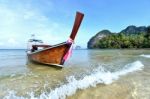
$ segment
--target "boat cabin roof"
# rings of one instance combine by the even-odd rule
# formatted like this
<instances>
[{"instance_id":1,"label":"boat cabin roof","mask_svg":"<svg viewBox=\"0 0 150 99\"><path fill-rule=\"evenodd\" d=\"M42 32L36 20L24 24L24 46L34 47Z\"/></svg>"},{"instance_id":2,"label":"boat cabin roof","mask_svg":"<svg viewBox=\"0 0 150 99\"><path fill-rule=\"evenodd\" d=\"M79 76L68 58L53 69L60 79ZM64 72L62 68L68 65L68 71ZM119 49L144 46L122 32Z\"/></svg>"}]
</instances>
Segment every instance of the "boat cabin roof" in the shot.
<instances>
[{"instance_id":1,"label":"boat cabin roof","mask_svg":"<svg viewBox=\"0 0 150 99\"><path fill-rule=\"evenodd\" d=\"M32 45L32 47L43 47L47 48L48 47L52 47L52 45L46 45L42 44L44 45Z\"/></svg>"},{"instance_id":2,"label":"boat cabin roof","mask_svg":"<svg viewBox=\"0 0 150 99\"><path fill-rule=\"evenodd\" d=\"M34 39L29 39L29 42L36 42L43 43L43 41L42 40Z\"/></svg>"}]
</instances>

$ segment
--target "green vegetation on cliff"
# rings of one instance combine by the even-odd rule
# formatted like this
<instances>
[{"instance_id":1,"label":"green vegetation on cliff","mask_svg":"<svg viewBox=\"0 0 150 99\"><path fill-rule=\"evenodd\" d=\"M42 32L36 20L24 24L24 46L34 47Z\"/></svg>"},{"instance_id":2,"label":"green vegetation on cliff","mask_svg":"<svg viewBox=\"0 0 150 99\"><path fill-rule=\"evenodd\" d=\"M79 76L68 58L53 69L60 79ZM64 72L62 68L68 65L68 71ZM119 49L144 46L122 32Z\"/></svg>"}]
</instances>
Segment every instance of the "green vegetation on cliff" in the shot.
<instances>
[{"instance_id":1,"label":"green vegetation on cliff","mask_svg":"<svg viewBox=\"0 0 150 99\"><path fill-rule=\"evenodd\" d=\"M144 27L142 27L144 28L140 27L136 29L135 30L135 26L134 28L130 28L134 26L129 26L131 27L128 27L124 30L119 33L112 33L103 37L104 38L97 39L96 38L94 42L93 40L92 42L93 38L88 42L88 48L92 49L93 48L150 48L150 26L146 28ZM140 30L140 32L136 31L139 30ZM130 32L125 32L125 31L129 31ZM96 36L93 37L97 38ZM100 37L100 32L99 35Z\"/></svg>"}]
</instances>

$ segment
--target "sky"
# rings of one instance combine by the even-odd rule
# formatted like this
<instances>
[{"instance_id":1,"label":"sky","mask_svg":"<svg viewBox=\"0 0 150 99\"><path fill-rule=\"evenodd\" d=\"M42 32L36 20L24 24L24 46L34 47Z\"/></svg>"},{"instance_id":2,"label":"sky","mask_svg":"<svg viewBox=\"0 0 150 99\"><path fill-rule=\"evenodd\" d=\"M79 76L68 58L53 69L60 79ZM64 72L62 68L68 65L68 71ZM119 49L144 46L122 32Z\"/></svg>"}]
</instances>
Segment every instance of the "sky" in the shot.
<instances>
[{"instance_id":1,"label":"sky","mask_svg":"<svg viewBox=\"0 0 150 99\"><path fill-rule=\"evenodd\" d=\"M150 25L150 0L0 0L0 49L25 49L27 46L27 41L31 38L31 34L35 34L35 38L41 39L45 42L51 44L51 45L63 42L68 39L72 29L75 17L76 11L82 12L85 15L82 23L75 40L75 45L78 45L85 49L90 38L103 29L107 29L113 32L119 32L123 29L130 25L142 26L146 26Z\"/></svg>"}]
</instances>

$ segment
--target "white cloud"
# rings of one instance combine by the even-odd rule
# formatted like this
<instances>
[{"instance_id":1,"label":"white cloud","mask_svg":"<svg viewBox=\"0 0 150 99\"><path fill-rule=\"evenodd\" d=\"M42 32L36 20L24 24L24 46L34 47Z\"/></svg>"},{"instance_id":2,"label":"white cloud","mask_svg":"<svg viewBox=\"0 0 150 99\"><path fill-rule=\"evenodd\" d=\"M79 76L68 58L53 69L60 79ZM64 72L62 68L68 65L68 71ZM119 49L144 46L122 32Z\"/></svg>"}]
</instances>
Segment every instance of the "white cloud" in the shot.
<instances>
[{"instance_id":1,"label":"white cloud","mask_svg":"<svg viewBox=\"0 0 150 99\"><path fill-rule=\"evenodd\" d=\"M8 43L9 43L13 45L17 45L18 44L16 40L14 38L10 38L9 40L8 38Z\"/></svg>"},{"instance_id":2,"label":"white cloud","mask_svg":"<svg viewBox=\"0 0 150 99\"><path fill-rule=\"evenodd\" d=\"M61 25L55 22L54 22L41 12L40 9L32 9L32 5L28 5L26 8L24 5L20 6L20 4L16 5L18 4L14 5L17 7L11 7L9 3L0 3L0 35L4 35L2 36L0 36L1 43L0 44L1 47L0 48L4 48L9 47L7 48L15 47L19 48L17 47L25 48L26 46L26 42L30 37L31 34L33 34L37 35L37 37L44 40L49 43L53 44L58 43L64 40L62 35L62 31L66 31L65 30ZM3 44L4 42L8 44ZM49 5L51 5L50 2ZM57 31L58 33L55 32ZM67 31L67 28L66 30Z\"/></svg>"},{"instance_id":3,"label":"white cloud","mask_svg":"<svg viewBox=\"0 0 150 99\"><path fill-rule=\"evenodd\" d=\"M30 18L35 16L34 13L33 13L30 11L26 12L25 12L23 16L24 19L30 19Z\"/></svg>"},{"instance_id":4,"label":"white cloud","mask_svg":"<svg viewBox=\"0 0 150 99\"><path fill-rule=\"evenodd\" d=\"M6 26L5 27L9 25L13 25L14 22L15 24L16 18L16 14L15 16L14 12L7 8L2 6L0 6L0 19L1 23L0 21L0 26L4 26L2 27Z\"/></svg>"},{"instance_id":5,"label":"white cloud","mask_svg":"<svg viewBox=\"0 0 150 99\"><path fill-rule=\"evenodd\" d=\"M38 1L38 5L36 0L21 0L23 1L18 0L14 0L13 2L10 0L4 0L2 3L0 0L0 35L4 35L2 36L0 36L0 48L26 48L26 44L32 33L36 35L38 39L41 39L47 43L52 44L52 45L66 41L69 37L71 31L73 20L71 20L71 25L69 20L65 23L64 22L63 20L61 24L61 19L57 20L58 21L53 20L53 18L55 15L54 16L52 15L51 14L52 9L56 9L52 7L55 7L50 0ZM66 24L67 23L69 23L69 25ZM41 4L39 3L40 1L41 3ZM58 16L57 16L58 18L60 17ZM49 15L46 14L48 13Z\"/></svg>"},{"instance_id":6,"label":"white cloud","mask_svg":"<svg viewBox=\"0 0 150 99\"><path fill-rule=\"evenodd\" d=\"M3 46L5 44L2 42L0 42L0 46Z\"/></svg>"}]
</instances>

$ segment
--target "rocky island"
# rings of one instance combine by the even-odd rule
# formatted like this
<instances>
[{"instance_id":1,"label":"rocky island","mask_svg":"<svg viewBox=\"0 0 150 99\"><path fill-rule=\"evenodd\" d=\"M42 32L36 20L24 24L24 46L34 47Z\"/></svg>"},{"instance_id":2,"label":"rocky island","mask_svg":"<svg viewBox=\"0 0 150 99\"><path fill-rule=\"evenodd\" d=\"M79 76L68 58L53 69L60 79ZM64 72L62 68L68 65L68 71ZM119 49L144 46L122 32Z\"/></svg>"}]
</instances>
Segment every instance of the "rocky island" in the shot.
<instances>
[{"instance_id":1,"label":"rocky island","mask_svg":"<svg viewBox=\"0 0 150 99\"><path fill-rule=\"evenodd\" d=\"M87 46L89 49L100 48L150 48L150 26L146 27L147 26L143 26L137 27L133 25L129 26L125 29L121 31L118 33L113 33L108 30L103 30L99 32L89 40Z\"/></svg>"}]
</instances>

